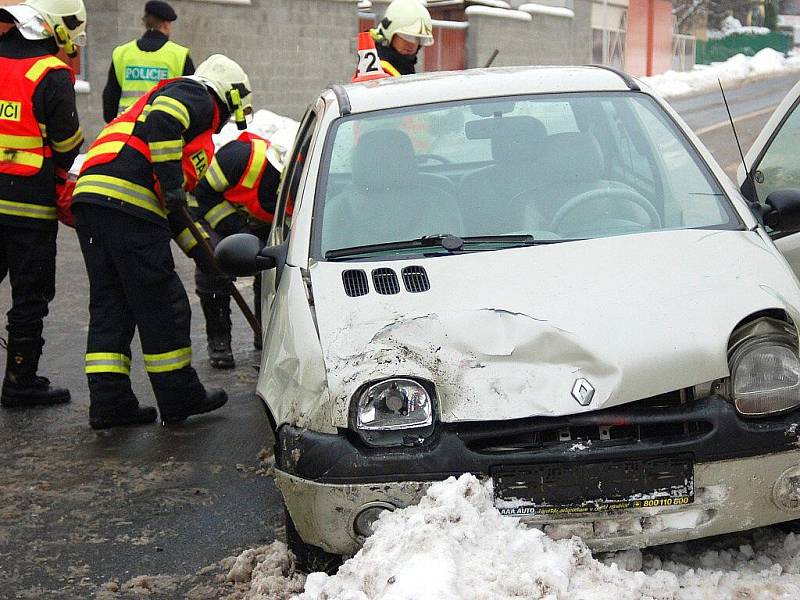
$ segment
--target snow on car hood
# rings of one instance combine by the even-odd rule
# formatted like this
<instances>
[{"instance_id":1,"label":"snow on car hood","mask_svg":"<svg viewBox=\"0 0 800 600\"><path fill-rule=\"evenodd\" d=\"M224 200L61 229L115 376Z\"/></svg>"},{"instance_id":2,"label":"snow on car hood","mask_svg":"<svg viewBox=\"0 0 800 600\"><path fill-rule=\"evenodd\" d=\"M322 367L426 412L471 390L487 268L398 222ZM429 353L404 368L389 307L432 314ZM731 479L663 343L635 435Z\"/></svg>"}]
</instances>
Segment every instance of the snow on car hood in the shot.
<instances>
[{"instance_id":1,"label":"snow on car hood","mask_svg":"<svg viewBox=\"0 0 800 600\"><path fill-rule=\"evenodd\" d=\"M409 260L370 262L318 262L311 267L315 309L333 407L332 424L346 427L350 398L362 384L389 376L414 376L432 381L436 385L442 421L514 419L538 415L563 415L609 407L723 377L729 373L726 352L729 335L742 317L767 308L784 308L799 322L800 286L775 247L755 232L685 230L660 232L503 250ZM399 275L403 266L423 266L430 280L430 291L409 294L403 287L394 295L379 295L371 283L368 295L350 298L344 291L342 272L349 269L391 268ZM581 377L595 389L589 406L581 406L571 393Z\"/></svg>"}]
</instances>

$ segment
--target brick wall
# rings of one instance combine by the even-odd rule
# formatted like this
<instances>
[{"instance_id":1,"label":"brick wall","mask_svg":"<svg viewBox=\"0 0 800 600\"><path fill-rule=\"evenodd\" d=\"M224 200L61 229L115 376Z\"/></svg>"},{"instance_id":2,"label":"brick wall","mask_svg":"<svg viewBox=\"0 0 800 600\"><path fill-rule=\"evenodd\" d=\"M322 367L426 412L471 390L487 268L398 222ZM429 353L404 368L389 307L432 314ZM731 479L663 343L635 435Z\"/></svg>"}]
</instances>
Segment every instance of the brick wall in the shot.
<instances>
[{"instance_id":1,"label":"brick wall","mask_svg":"<svg viewBox=\"0 0 800 600\"><path fill-rule=\"evenodd\" d=\"M169 0L180 17L174 24L172 40L189 47L196 65L212 53L223 53L240 63L248 73L254 88L254 108L264 108L298 119L316 93L330 83L349 81L355 64L353 41L357 31L356 4L355 0L252 0L250 6L197 0ZM92 141L103 124L101 95L106 79L112 51L115 46L140 36L144 1L116 0L86 0L89 44L83 57L83 73L92 88L89 94L78 94L78 105L81 122L88 140Z\"/></svg>"}]
</instances>

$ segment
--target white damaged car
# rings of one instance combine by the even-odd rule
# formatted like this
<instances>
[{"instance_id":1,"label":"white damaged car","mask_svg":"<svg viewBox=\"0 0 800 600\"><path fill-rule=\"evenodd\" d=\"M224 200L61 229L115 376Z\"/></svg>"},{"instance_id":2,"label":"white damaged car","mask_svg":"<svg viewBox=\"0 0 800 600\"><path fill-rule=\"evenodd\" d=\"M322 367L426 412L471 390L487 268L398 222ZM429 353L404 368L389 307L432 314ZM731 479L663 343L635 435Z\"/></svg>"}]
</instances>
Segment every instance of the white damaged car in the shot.
<instances>
[{"instance_id":1,"label":"white damaged car","mask_svg":"<svg viewBox=\"0 0 800 600\"><path fill-rule=\"evenodd\" d=\"M675 112L641 83L620 72L597 67L527 67L430 74L326 89L305 114L286 170L269 246L246 234L226 239L217 249L218 260L233 276L263 272L265 340L258 389L275 435L276 480L286 503L289 544L307 568L357 550L382 512L417 502L430 482L467 472L493 482L497 508L555 536L578 534L593 548L610 550L681 541L800 518L800 362L798 358L800 284L781 250L800 258L792 233L800 229L800 190L796 148L784 169L758 170L769 159L774 130L751 157L749 200L737 189ZM782 184L766 189L764 180L775 176Z\"/></svg>"}]
</instances>

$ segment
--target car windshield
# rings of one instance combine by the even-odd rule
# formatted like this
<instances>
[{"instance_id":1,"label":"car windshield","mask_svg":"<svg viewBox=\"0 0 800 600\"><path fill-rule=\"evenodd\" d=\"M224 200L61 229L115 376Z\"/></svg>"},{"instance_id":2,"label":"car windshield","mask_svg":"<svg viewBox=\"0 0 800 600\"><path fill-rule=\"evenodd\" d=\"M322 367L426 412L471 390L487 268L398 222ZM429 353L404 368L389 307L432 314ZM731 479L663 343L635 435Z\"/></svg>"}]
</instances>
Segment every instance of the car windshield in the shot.
<instances>
[{"instance_id":1,"label":"car windshield","mask_svg":"<svg viewBox=\"0 0 800 600\"><path fill-rule=\"evenodd\" d=\"M322 257L341 259L350 256L381 254L445 253L496 249L535 242L548 243L670 229L740 227L732 207L703 161L662 108L648 95L637 93L573 93L471 101L380 111L346 117L335 122L327 141L317 200L316 248ZM463 243L438 244L419 241L456 235Z\"/></svg>"}]
</instances>

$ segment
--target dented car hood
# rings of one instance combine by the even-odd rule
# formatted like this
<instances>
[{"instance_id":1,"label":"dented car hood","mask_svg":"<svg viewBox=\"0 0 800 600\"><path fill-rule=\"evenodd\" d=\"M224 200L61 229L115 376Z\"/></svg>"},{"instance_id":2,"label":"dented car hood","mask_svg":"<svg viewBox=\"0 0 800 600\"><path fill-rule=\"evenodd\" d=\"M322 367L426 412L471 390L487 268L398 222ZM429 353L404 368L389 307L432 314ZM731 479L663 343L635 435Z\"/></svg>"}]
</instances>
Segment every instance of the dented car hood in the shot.
<instances>
[{"instance_id":1,"label":"dented car hood","mask_svg":"<svg viewBox=\"0 0 800 600\"><path fill-rule=\"evenodd\" d=\"M346 426L350 399L362 384L393 375L423 378L436 384L441 421L494 420L571 414L614 406L728 376L727 342L737 323L750 314L770 308L785 309L798 323L798 281L774 246L754 231L683 230L657 232L522 248L405 260L314 263L310 269L320 341L332 406L332 425ZM401 282L399 294L380 295L371 280L368 294L352 298L344 292L342 272L362 268L368 276L377 268L390 268L400 277L403 266L423 266L431 283L428 292L408 293ZM583 379L595 390L588 405L582 406L572 394L577 382Z\"/></svg>"}]
</instances>

